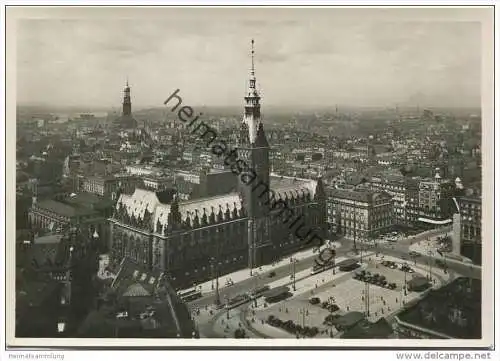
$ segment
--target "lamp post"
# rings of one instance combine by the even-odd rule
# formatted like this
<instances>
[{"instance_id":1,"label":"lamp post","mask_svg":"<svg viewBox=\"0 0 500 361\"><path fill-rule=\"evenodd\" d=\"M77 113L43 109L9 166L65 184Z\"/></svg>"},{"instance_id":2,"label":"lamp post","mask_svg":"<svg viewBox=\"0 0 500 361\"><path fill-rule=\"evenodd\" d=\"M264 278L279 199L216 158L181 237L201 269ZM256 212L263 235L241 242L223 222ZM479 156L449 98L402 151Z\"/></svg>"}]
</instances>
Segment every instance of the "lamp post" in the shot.
<instances>
[{"instance_id":1,"label":"lamp post","mask_svg":"<svg viewBox=\"0 0 500 361\"><path fill-rule=\"evenodd\" d=\"M299 309L299 315L302 315L302 325L303 329L305 326L305 322L306 310L304 307Z\"/></svg>"},{"instance_id":2,"label":"lamp post","mask_svg":"<svg viewBox=\"0 0 500 361\"><path fill-rule=\"evenodd\" d=\"M253 299L254 303L254 307L257 307L257 296L258 282L260 274L258 272L254 272L255 285L254 290Z\"/></svg>"},{"instance_id":3,"label":"lamp post","mask_svg":"<svg viewBox=\"0 0 500 361\"><path fill-rule=\"evenodd\" d=\"M216 282L215 299L215 304L218 305L220 304L219 284L219 267L221 263L219 261L216 265Z\"/></svg>"},{"instance_id":4,"label":"lamp post","mask_svg":"<svg viewBox=\"0 0 500 361\"><path fill-rule=\"evenodd\" d=\"M355 253L357 253L357 243L356 245L357 237L357 228L356 219L357 221L356 212L356 208L354 208L354 213L353 223L354 227L353 231L353 235L354 249Z\"/></svg>"},{"instance_id":5,"label":"lamp post","mask_svg":"<svg viewBox=\"0 0 500 361\"><path fill-rule=\"evenodd\" d=\"M294 291L296 291L296 271L295 264L297 260L295 260L297 259L292 257L290 260L292 268L292 278L293 282L292 286Z\"/></svg>"},{"instance_id":6,"label":"lamp post","mask_svg":"<svg viewBox=\"0 0 500 361\"><path fill-rule=\"evenodd\" d=\"M404 296L407 296L407 277L408 265L406 261L405 261L403 265L404 275L404 283L403 287L404 291Z\"/></svg>"},{"instance_id":7,"label":"lamp post","mask_svg":"<svg viewBox=\"0 0 500 361\"><path fill-rule=\"evenodd\" d=\"M370 295L369 288L370 284L366 281L364 281L365 285L364 295L365 299L365 312L367 317L371 316L370 315Z\"/></svg>"},{"instance_id":8,"label":"lamp post","mask_svg":"<svg viewBox=\"0 0 500 361\"><path fill-rule=\"evenodd\" d=\"M214 290L214 283L215 275L214 264L215 260L214 257L211 257L210 261L211 275L211 289Z\"/></svg>"},{"instance_id":9,"label":"lamp post","mask_svg":"<svg viewBox=\"0 0 500 361\"><path fill-rule=\"evenodd\" d=\"M428 250L428 254L429 270L429 281L433 282L432 281L432 251L430 250Z\"/></svg>"},{"instance_id":10,"label":"lamp post","mask_svg":"<svg viewBox=\"0 0 500 361\"><path fill-rule=\"evenodd\" d=\"M214 260L215 266L215 277L216 281L215 290L215 303L217 306L220 305L219 283L219 267L221 263L220 264L219 257L219 246L220 242L219 229L216 229L216 256Z\"/></svg>"},{"instance_id":11,"label":"lamp post","mask_svg":"<svg viewBox=\"0 0 500 361\"><path fill-rule=\"evenodd\" d=\"M336 248L333 244L331 248L331 252L333 267L333 275L337 274L336 273Z\"/></svg>"}]
</instances>

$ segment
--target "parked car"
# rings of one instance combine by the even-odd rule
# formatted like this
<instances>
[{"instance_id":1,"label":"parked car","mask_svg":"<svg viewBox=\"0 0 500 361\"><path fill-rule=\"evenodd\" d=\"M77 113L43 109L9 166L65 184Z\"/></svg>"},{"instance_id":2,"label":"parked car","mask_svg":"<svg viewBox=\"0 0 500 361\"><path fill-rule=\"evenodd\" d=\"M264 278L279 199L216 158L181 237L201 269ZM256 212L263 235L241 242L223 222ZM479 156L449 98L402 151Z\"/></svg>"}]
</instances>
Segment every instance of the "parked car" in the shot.
<instances>
[{"instance_id":1,"label":"parked car","mask_svg":"<svg viewBox=\"0 0 500 361\"><path fill-rule=\"evenodd\" d=\"M338 305L334 304L329 304L327 308L327 310L331 313L333 313L339 310L340 309Z\"/></svg>"},{"instance_id":2,"label":"parked car","mask_svg":"<svg viewBox=\"0 0 500 361\"><path fill-rule=\"evenodd\" d=\"M390 289L393 290L397 287L396 283L390 283L386 286Z\"/></svg>"},{"instance_id":3,"label":"parked car","mask_svg":"<svg viewBox=\"0 0 500 361\"><path fill-rule=\"evenodd\" d=\"M414 251L410 251L409 254L409 256L414 257L419 257L422 255L418 252Z\"/></svg>"},{"instance_id":4,"label":"parked car","mask_svg":"<svg viewBox=\"0 0 500 361\"><path fill-rule=\"evenodd\" d=\"M268 275L269 278L275 277L276 276L276 272L275 271L271 271Z\"/></svg>"},{"instance_id":5,"label":"parked car","mask_svg":"<svg viewBox=\"0 0 500 361\"><path fill-rule=\"evenodd\" d=\"M316 297L312 297L309 301L309 303L313 305L320 304L321 302L320 298Z\"/></svg>"}]
</instances>

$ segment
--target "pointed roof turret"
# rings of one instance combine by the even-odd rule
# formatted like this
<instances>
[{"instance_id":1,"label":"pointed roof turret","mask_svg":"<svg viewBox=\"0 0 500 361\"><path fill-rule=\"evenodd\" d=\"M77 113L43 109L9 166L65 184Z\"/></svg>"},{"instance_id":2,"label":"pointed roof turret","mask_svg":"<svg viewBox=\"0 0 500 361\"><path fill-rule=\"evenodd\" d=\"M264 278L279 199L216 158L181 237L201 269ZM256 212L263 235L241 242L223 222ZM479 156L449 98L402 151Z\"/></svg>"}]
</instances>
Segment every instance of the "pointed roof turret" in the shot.
<instances>
[{"instance_id":1,"label":"pointed roof turret","mask_svg":"<svg viewBox=\"0 0 500 361\"><path fill-rule=\"evenodd\" d=\"M172 228L176 227L176 226L180 225L181 221L181 214L179 208L178 196L174 195L173 200L170 207L170 212L168 216L168 225Z\"/></svg>"},{"instance_id":2,"label":"pointed roof turret","mask_svg":"<svg viewBox=\"0 0 500 361\"><path fill-rule=\"evenodd\" d=\"M317 199L326 199L326 195L323 182L322 177L320 176L317 181L314 198Z\"/></svg>"},{"instance_id":3,"label":"pointed roof turret","mask_svg":"<svg viewBox=\"0 0 500 361\"><path fill-rule=\"evenodd\" d=\"M268 142L264 131L263 124L261 121L259 124L255 141L255 146L258 147L269 147L269 143Z\"/></svg>"}]
</instances>

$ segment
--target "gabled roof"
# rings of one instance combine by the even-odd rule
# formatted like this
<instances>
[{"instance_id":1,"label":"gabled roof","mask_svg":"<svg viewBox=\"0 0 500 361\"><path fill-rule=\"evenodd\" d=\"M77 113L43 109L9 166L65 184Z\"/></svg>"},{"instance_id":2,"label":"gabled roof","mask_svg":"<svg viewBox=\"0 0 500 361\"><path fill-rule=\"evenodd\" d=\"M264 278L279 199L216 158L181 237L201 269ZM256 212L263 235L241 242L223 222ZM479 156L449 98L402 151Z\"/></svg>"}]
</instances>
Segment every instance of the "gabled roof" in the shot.
<instances>
[{"instance_id":1,"label":"gabled roof","mask_svg":"<svg viewBox=\"0 0 500 361\"><path fill-rule=\"evenodd\" d=\"M138 283L137 283L130 285L122 295L122 297L144 297L151 296L150 292L146 290L144 286Z\"/></svg>"},{"instance_id":2,"label":"gabled roof","mask_svg":"<svg viewBox=\"0 0 500 361\"><path fill-rule=\"evenodd\" d=\"M154 290L159 284L164 274L159 271L150 271L145 267L136 263L129 258L125 257L122 261L119 269L111 287L117 294L120 297L138 297L153 294Z\"/></svg>"},{"instance_id":3,"label":"gabled roof","mask_svg":"<svg viewBox=\"0 0 500 361\"><path fill-rule=\"evenodd\" d=\"M151 226L153 226L156 232L159 232L158 223L163 227L167 227L172 204L161 203L155 192L141 189L136 189L133 195L122 194L117 204L117 210L122 203L128 214L142 220L146 210L153 215L151 218ZM193 200L179 202L179 211L181 215L181 220L185 221L189 215L192 220L197 214L201 218L204 212L208 215L213 211L218 212L221 207L225 212L228 207L232 212L235 207L239 211L242 207L242 202L238 193L230 193L225 195L212 197L201 198Z\"/></svg>"},{"instance_id":4,"label":"gabled roof","mask_svg":"<svg viewBox=\"0 0 500 361\"><path fill-rule=\"evenodd\" d=\"M313 198L315 194L317 184L317 180L299 178L286 176L270 175L270 187L275 194L276 198L283 199L286 197L290 198L295 197L301 196L305 194L308 194Z\"/></svg>"}]
</instances>

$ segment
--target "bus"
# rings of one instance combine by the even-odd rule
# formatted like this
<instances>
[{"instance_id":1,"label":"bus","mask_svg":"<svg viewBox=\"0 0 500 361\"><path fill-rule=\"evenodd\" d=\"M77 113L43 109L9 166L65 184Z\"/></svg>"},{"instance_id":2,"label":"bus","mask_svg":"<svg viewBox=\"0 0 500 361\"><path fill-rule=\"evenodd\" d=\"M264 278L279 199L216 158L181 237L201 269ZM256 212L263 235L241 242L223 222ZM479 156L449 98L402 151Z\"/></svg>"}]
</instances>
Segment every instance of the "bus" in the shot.
<instances>
[{"instance_id":1,"label":"bus","mask_svg":"<svg viewBox=\"0 0 500 361\"><path fill-rule=\"evenodd\" d=\"M256 297L258 297L262 295L262 294L270 289L270 286L268 285L264 285L266 286L263 286L253 290L251 293L251 296Z\"/></svg>"},{"instance_id":2,"label":"bus","mask_svg":"<svg viewBox=\"0 0 500 361\"><path fill-rule=\"evenodd\" d=\"M319 264L315 264L312 269L311 271L311 275L318 274L327 270L331 269L335 267L335 263L331 262L329 262L323 265Z\"/></svg>"},{"instance_id":3,"label":"bus","mask_svg":"<svg viewBox=\"0 0 500 361\"><path fill-rule=\"evenodd\" d=\"M202 293L200 290L194 289L192 289L187 291L181 292L179 294L180 299L184 302L189 302L197 299L202 297Z\"/></svg>"}]
</instances>

